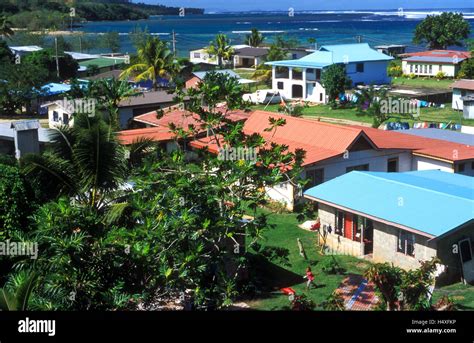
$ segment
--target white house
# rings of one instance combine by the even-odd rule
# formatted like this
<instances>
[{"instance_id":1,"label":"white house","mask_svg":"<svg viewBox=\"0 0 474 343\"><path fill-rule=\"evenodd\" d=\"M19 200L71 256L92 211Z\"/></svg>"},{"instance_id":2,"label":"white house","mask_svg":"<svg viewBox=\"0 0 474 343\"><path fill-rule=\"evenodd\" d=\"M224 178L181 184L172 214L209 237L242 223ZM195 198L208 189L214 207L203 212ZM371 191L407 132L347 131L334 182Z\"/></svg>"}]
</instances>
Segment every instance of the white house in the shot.
<instances>
[{"instance_id":1,"label":"white house","mask_svg":"<svg viewBox=\"0 0 474 343\"><path fill-rule=\"evenodd\" d=\"M299 148L306 150L306 156L303 163L303 171L301 177L310 180L306 186L311 187L328 181L353 170L387 172L401 172L418 170L437 169L452 173L458 173L468 175L474 175L474 146L457 142L415 136L391 131L387 131L361 126L343 126L264 111L254 111L244 124L244 131L248 134L258 133L268 141L287 145L290 151L294 151ZM302 190L287 182L266 189L268 197L285 204L287 208L292 209L297 201L301 198ZM268 127L270 118L281 118L286 120L286 124L271 132L263 131ZM215 150L212 141L204 139L191 142L191 146L197 148L208 147L211 152Z\"/></svg>"},{"instance_id":2,"label":"white house","mask_svg":"<svg viewBox=\"0 0 474 343\"><path fill-rule=\"evenodd\" d=\"M200 48L202 49L192 50L190 51L190 55L189 59L191 63L196 64L206 64L218 66L218 58L215 56L207 52L207 48ZM250 48L250 45L246 45L242 44L244 45L234 45L230 46L235 50L233 51L237 51L240 49L246 48Z\"/></svg>"},{"instance_id":3,"label":"white house","mask_svg":"<svg viewBox=\"0 0 474 343\"><path fill-rule=\"evenodd\" d=\"M460 69L462 62L471 57L470 52L453 50L432 50L428 51L404 54L404 58L402 60L402 69L404 74L413 74L419 76L436 76L439 72L443 72L448 77L455 77Z\"/></svg>"},{"instance_id":4,"label":"white house","mask_svg":"<svg viewBox=\"0 0 474 343\"><path fill-rule=\"evenodd\" d=\"M278 90L285 97L289 99L300 99L320 103L326 103L327 99L325 90L321 83L321 76L325 68L333 64L339 64L345 66L345 70L347 75L351 80L354 86L366 84L389 84L391 80L387 73L388 62L394 58L372 49L367 43L360 43L358 44L328 45L320 47L319 50L312 53L299 59L269 62L266 63L272 66L272 90Z\"/></svg>"},{"instance_id":5,"label":"white house","mask_svg":"<svg viewBox=\"0 0 474 343\"><path fill-rule=\"evenodd\" d=\"M474 96L474 80L466 79L462 79L454 82L451 87L453 91L452 100L452 108L458 110L463 110L463 102L462 97L467 96Z\"/></svg>"}]
</instances>

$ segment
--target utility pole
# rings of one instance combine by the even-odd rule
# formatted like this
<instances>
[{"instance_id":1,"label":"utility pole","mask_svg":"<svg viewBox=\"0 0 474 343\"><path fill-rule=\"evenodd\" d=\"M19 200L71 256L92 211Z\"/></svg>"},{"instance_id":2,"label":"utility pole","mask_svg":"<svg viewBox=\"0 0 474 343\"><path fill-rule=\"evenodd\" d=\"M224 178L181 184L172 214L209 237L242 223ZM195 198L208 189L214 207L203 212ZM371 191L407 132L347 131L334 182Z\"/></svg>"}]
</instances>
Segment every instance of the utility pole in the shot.
<instances>
[{"instance_id":1,"label":"utility pole","mask_svg":"<svg viewBox=\"0 0 474 343\"><path fill-rule=\"evenodd\" d=\"M58 46L57 37L55 37L55 52L56 68L58 80L60 77L59 68L58 51Z\"/></svg>"},{"instance_id":2,"label":"utility pole","mask_svg":"<svg viewBox=\"0 0 474 343\"><path fill-rule=\"evenodd\" d=\"M175 32L173 29L172 34L172 41L173 53L175 57L176 55L176 41Z\"/></svg>"}]
</instances>

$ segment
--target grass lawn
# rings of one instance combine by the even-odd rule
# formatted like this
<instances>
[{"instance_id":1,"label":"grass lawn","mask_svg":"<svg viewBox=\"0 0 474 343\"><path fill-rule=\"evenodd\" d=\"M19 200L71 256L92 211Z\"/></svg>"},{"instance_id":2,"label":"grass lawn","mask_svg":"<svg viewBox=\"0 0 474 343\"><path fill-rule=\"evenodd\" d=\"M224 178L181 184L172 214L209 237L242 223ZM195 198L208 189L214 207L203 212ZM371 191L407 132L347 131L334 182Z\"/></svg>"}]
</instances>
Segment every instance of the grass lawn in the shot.
<instances>
[{"instance_id":1,"label":"grass lawn","mask_svg":"<svg viewBox=\"0 0 474 343\"><path fill-rule=\"evenodd\" d=\"M463 125L474 126L474 120L467 120L462 117L462 112L455 111L451 109L451 104L445 104L445 108L420 108L420 117L416 120L408 119L394 114L392 119L388 121L397 121L399 117L401 121L410 123L423 121L430 122L438 122L449 123L447 122L460 123ZM342 109L332 109L327 105L319 105L315 106L309 107L303 109L303 117L314 118L320 117L325 118L344 119L363 123L372 124L372 117L362 114L360 114L356 108ZM279 104L269 105L266 109L267 111L278 112ZM265 109L265 105L256 105L252 108L261 110Z\"/></svg>"},{"instance_id":2,"label":"grass lawn","mask_svg":"<svg viewBox=\"0 0 474 343\"><path fill-rule=\"evenodd\" d=\"M460 283L447 286L435 290L433 296L434 303L435 302L445 295L449 296L457 305L458 309L463 310L474 310L474 286L466 285Z\"/></svg>"},{"instance_id":3,"label":"grass lawn","mask_svg":"<svg viewBox=\"0 0 474 343\"><path fill-rule=\"evenodd\" d=\"M435 78L421 77L417 77L413 79L402 77L398 77L396 78L392 78L392 86L404 86L422 88L450 89L450 85L454 82L452 79L446 79L438 80Z\"/></svg>"},{"instance_id":4,"label":"grass lawn","mask_svg":"<svg viewBox=\"0 0 474 343\"><path fill-rule=\"evenodd\" d=\"M254 309L263 310L282 310L291 304L287 296L282 294L279 289L285 287L292 287L299 295L304 293L318 305L317 309L321 309L320 304L339 286L345 275L328 275L321 271L320 262L333 257L321 255L316 244L316 233L310 232L297 227L298 223L295 214L281 214L271 213L268 218L270 224L274 224L275 228L267 231L261 244L266 247L280 248L280 251L287 253L287 260L279 259L272 261L266 259L262 260L257 269L261 279L271 290L262 293L258 297L246 302ZM335 256L340 265L346 269L346 273L362 274L370 263L350 256ZM308 265L311 265L317 287L306 291L306 279L302 278ZM302 241L308 260L304 260L299 254L297 238Z\"/></svg>"}]
</instances>

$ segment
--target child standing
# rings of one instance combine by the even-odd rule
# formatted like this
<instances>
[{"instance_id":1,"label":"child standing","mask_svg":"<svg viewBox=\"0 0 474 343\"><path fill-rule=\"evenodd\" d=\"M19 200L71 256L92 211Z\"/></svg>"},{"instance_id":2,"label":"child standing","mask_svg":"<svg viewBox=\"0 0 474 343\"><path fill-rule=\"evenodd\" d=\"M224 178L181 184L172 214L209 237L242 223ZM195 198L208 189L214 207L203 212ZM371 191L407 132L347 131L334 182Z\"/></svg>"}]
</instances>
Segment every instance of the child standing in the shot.
<instances>
[{"instance_id":1,"label":"child standing","mask_svg":"<svg viewBox=\"0 0 474 343\"><path fill-rule=\"evenodd\" d=\"M306 288L308 290L311 284L312 285L314 286L314 276L311 270L310 266L309 265L306 269L306 275L303 277L307 279Z\"/></svg>"}]
</instances>

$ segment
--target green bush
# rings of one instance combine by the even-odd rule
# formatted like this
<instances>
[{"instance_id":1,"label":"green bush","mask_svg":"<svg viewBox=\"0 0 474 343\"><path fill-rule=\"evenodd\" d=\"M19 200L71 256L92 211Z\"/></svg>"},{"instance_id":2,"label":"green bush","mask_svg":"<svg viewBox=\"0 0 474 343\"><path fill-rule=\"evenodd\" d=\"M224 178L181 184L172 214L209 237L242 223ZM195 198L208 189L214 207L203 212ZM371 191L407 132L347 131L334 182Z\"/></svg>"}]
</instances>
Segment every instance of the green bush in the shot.
<instances>
[{"instance_id":1,"label":"green bush","mask_svg":"<svg viewBox=\"0 0 474 343\"><path fill-rule=\"evenodd\" d=\"M345 270L338 262L334 256L330 256L332 257L325 259L320 263L321 269L324 273L329 274L341 274L345 272Z\"/></svg>"},{"instance_id":2,"label":"green bush","mask_svg":"<svg viewBox=\"0 0 474 343\"><path fill-rule=\"evenodd\" d=\"M13 231L21 230L25 230L28 224L28 219L36 205L34 199L31 189L16 165L10 165L0 164L0 239L8 239Z\"/></svg>"}]
</instances>

